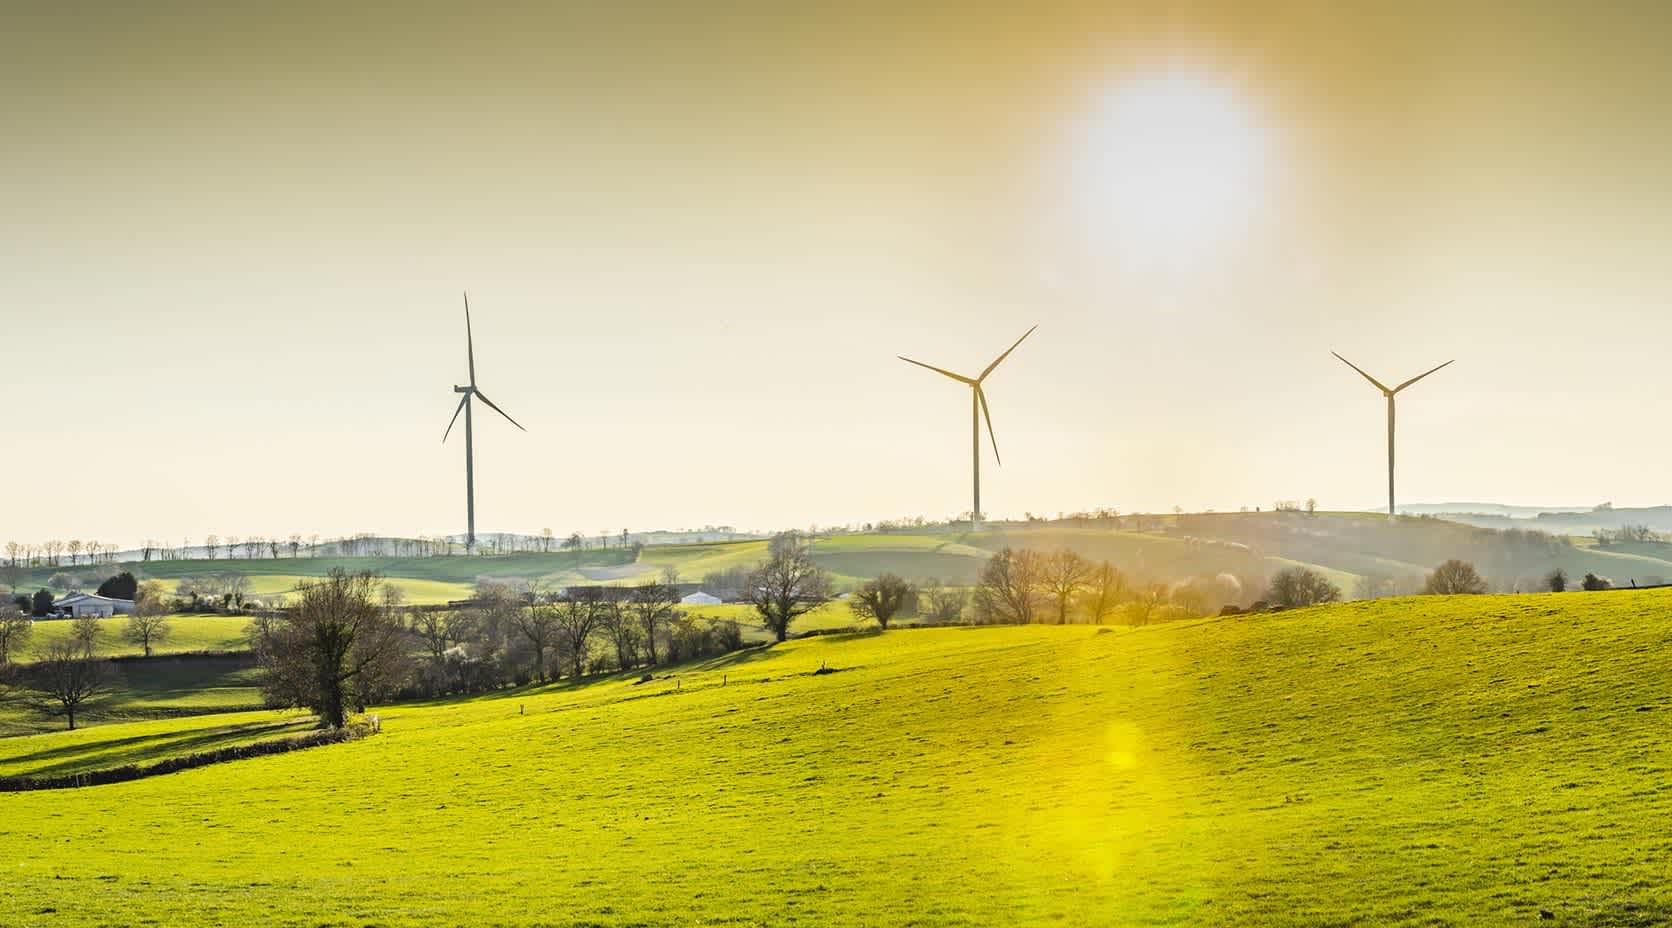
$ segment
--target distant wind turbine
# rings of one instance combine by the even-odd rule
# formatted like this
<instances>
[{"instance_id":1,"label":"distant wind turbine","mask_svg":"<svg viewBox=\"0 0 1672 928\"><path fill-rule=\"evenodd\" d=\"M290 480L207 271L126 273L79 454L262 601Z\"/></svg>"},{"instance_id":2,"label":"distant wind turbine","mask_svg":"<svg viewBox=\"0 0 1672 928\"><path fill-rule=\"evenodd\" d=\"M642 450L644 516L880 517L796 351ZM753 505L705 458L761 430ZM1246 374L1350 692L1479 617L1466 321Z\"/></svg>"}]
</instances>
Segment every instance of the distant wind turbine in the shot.
<instances>
[{"instance_id":1,"label":"distant wind turbine","mask_svg":"<svg viewBox=\"0 0 1672 928\"><path fill-rule=\"evenodd\" d=\"M985 379L1039 326L1035 325L990 364L976 378L970 378L902 356L896 356L904 361L936 372L972 388L972 434L973 506L971 512L971 531L979 531L981 518L980 481L980 425L982 418L986 419L988 432L995 455L995 461L1002 465L982 384Z\"/></svg>"},{"instance_id":2,"label":"distant wind turbine","mask_svg":"<svg viewBox=\"0 0 1672 928\"><path fill-rule=\"evenodd\" d=\"M1387 422L1388 438L1387 442L1388 464L1388 519L1395 519L1395 398L1397 394L1421 380L1455 362L1448 361L1391 389L1337 353L1331 352L1334 356L1352 368L1383 393L1387 401Z\"/></svg>"},{"instance_id":3,"label":"distant wind turbine","mask_svg":"<svg viewBox=\"0 0 1672 928\"><path fill-rule=\"evenodd\" d=\"M454 386L453 391L463 395L443 437L444 444L461 412L464 414L467 497L467 553L474 553L476 539L474 510L473 439L472 398L478 399L521 430L527 431L477 388L468 296L464 294L464 300L467 328L467 353L469 368L469 386Z\"/></svg>"}]
</instances>

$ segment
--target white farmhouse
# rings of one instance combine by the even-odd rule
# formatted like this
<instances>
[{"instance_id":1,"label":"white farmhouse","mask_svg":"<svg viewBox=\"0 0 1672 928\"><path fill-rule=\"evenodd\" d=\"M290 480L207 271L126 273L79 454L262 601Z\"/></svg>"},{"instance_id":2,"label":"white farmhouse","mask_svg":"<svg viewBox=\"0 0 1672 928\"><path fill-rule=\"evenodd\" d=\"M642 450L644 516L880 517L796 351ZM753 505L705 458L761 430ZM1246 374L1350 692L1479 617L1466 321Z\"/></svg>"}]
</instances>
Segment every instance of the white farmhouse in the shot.
<instances>
[{"instance_id":1,"label":"white farmhouse","mask_svg":"<svg viewBox=\"0 0 1672 928\"><path fill-rule=\"evenodd\" d=\"M118 599L80 592L70 594L53 602L53 609L70 617L92 616L97 617L109 617L120 614L130 614L135 606L132 600Z\"/></svg>"}]
</instances>

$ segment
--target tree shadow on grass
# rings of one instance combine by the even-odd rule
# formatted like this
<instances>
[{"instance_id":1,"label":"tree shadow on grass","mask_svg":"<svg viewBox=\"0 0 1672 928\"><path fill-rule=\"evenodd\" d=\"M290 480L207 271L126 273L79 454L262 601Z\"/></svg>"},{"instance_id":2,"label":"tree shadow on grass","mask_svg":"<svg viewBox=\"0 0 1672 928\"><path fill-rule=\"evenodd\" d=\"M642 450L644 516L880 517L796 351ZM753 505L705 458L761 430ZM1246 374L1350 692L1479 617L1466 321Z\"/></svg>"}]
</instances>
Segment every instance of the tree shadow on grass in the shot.
<instances>
[{"instance_id":1,"label":"tree shadow on grass","mask_svg":"<svg viewBox=\"0 0 1672 928\"><path fill-rule=\"evenodd\" d=\"M90 742L39 751L9 759L6 764L19 766L48 761L56 762L28 768L16 775L38 777L141 763L179 754L192 753L230 743L264 736L299 733L316 727L312 716L306 718L241 723L187 732L177 732ZM127 748L114 755L109 752L114 748Z\"/></svg>"}]
</instances>

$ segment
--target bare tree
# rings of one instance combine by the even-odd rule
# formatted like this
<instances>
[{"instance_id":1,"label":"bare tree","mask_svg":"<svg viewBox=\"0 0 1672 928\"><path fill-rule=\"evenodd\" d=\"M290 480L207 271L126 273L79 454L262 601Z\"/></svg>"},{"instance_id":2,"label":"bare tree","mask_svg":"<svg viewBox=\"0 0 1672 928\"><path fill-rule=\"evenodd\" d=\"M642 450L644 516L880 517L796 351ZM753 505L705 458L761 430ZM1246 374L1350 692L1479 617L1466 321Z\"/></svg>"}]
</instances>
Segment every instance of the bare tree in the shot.
<instances>
[{"instance_id":1,"label":"bare tree","mask_svg":"<svg viewBox=\"0 0 1672 928\"><path fill-rule=\"evenodd\" d=\"M73 619L71 625L70 638L78 647L90 655L95 654L104 633L104 629L98 617L91 615L82 615Z\"/></svg>"},{"instance_id":2,"label":"bare tree","mask_svg":"<svg viewBox=\"0 0 1672 928\"><path fill-rule=\"evenodd\" d=\"M573 677L577 679L584 675L592 639L597 629L603 609L603 596L595 587L573 591L562 600L556 613L560 651L569 659Z\"/></svg>"},{"instance_id":3,"label":"bare tree","mask_svg":"<svg viewBox=\"0 0 1672 928\"><path fill-rule=\"evenodd\" d=\"M534 654L535 679L542 683L547 681L546 662L547 654L556 648L559 638L558 608L547 597L537 594L526 606L516 612L512 621L515 629L528 643Z\"/></svg>"},{"instance_id":4,"label":"bare tree","mask_svg":"<svg viewBox=\"0 0 1672 928\"><path fill-rule=\"evenodd\" d=\"M1092 569L1090 563L1074 551L1065 548L1041 559L1041 577L1044 588L1050 593L1057 605L1057 624L1065 624L1068 612L1074 599L1084 588Z\"/></svg>"},{"instance_id":5,"label":"bare tree","mask_svg":"<svg viewBox=\"0 0 1672 928\"><path fill-rule=\"evenodd\" d=\"M1087 580L1087 594L1085 598L1088 616L1093 624L1102 624L1104 618L1118 608L1126 593L1126 579L1123 573L1106 559L1090 571Z\"/></svg>"},{"instance_id":6,"label":"bare tree","mask_svg":"<svg viewBox=\"0 0 1672 928\"><path fill-rule=\"evenodd\" d=\"M83 550L84 544L82 540L78 539L72 539L67 544L66 549L72 566L76 564L78 557Z\"/></svg>"},{"instance_id":7,"label":"bare tree","mask_svg":"<svg viewBox=\"0 0 1672 928\"><path fill-rule=\"evenodd\" d=\"M1041 568L1039 555L1027 549L1015 550L1004 548L990 558L981 573L974 595L975 609L983 622L1032 623L1035 618L1041 585Z\"/></svg>"},{"instance_id":8,"label":"bare tree","mask_svg":"<svg viewBox=\"0 0 1672 928\"><path fill-rule=\"evenodd\" d=\"M790 626L797 618L823 606L832 596L832 585L829 575L813 562L807 548L795 538L782 534L769 543L769 557L748 575L742 595L743 601L751 605L778 642L786 641Z\"/></svg>"},{"instance_id":9,"label":"bare tree","mask_svg":"<svg viewBox=\"0 0 1672 928\"><path fill-rule=\"evenodd\" d=\"M853 594L849 602L851 611L857 616L875 620L885 631L895 614L913 603L917 597L917 591L911 584L895 574L887 573L869 581Z\"/></svg>"},{"instance_id":10,"label":"bare tree","mask_svg":"<svg viewBox=\"0 0 1672 928\"><path fill-rule=\"evenodd\" d=\"M1158 610L1169 602L1171 592L1167 584L1158 582L1148 584L1138 589L1131 598L1130 607L1135 624L1147 625L1149 621Z\"/></svg>"},{"instance_id":11,"label":"bare tree","mask_svg":"<svg viewBox=\"0 0 1672 928\"><path fill-rule=\"evenodd\" d=\"M1481 577L1472 564L1456 559L1451 559L1441 564L1430 574L1425 583L1425 592L1431 595L1485 594L1488 588L1485 580Z\"/></svg>"},{"instance_id":12,"label":"bare tree","mask_svg":"<svg viewBox=\"0 0 1672 928\"><path fill-rule=\"evenodd\" d=\"M393 613L382 606L377 576L369 573L349 574L337 568L322 580L305 582L298 589L298 605L263 631L256 643L256 653L266 673L263 688L271 704L310 708L318 713L325 724L339 729L345 725L351 700L363 708L365 701L393 688L400 675L403 653L401 628Z\"/></svg>"},{"instance_id":13,"label":"bare tree","mask_svg":"<svg viewBox=\"0 0 1672 928\"><path fill-rule=\"evenodd\" d=\"M1270 603L1286 607L1301 607L1338 601L1340 597L1340 589L1319 572L1303 567L1296 566L1282 569L1273 576L1269 584L1266 598Z\"/></svg>"},{"instance_id":14,"label":"bare tree","mask_svg":"<svg viewBox=\"0 0 1672 928\"><path fill-rule=\"evenodd\" d=\"M33 694L35 706L47 715L64 715L70 730L75 730L77 713L86 705L106 693L108 677L108 663L84 649L74 638L57 640L49 645L44 656L32 666L25 682Z\"/></svg>"},{"instance_id":15,"label":"bare tree","mask_svg":"<svg viewBox=\"0 0 1672 928\"><path fill-rule=\"evenodd\" d=\"M1354 595L1356 599L1369 600L1391 597L1397 595L1398 584L1394 577L1385 573L1373 572L1361 576L1355 583Z\"/></svg>"},{"instance_id":16,"label":"bare tree","mask_svg":"<svg viewBox=\"0 0 1672 928\"><path fill-rule=\"evenodd\" d=\"M600 625L615 649L618 669L628 670L637 664L641 634L636 614L631 605L632 590L612 590L602 599L600 613Z\"/></svg>"},{"instance_id":17,"label":"bare tree","mask_svg":"<svg viewBox=\"0 0 1672 928\"><path fill-rule=\"evenodd\" d=\"M943 585L938 579L931 579L925 583L919 598L920 614L932 622L939 623L950 623L961 619L969 598L968 592L962 589Z\"/></svg>"},{"instance_id":18,"label":"bare tree","mask_svg":"<svg viewBox=\"0 0 1672 928\"><path fill-rule=\"evenodd\" d=\"M33 621L10 599L0 602L0 668L6 667L28 642L33 630Z\"/></svg>"},{"instance_id":19,"label":"bare tree","mask_svg":"<svg viewBox=\"0 0 1672 928\"><path fill-rule=\"evenodd\" d=\"M167 619L168 612L165 588L159 581L151 580L142 584L137 594L134 609L129 618L125 632L126 640L141 645L144 656L151 657L154 646L167 638L173 630Z\"/></svg>"},{"instance_id":20,"label":"bare tree","mask_svg":"<svg viewBox=\"0 0 1672 928\"><path fill-rule=\"evenodd\" d=\"M644 584L634 589L629 605L645 644L650 664L658 664L657 641L669 621L678 613L679 597L677 583L677 572L670 568L672 579L664 571L664 582Z\"/></svg>"},{"instance_id":21,"label":"bare tree","mask_svg":"<svg viewBox=\"0 0 1672 928\"><path fill-rule=\"evenodd\" d=\"M470 613L460 610L455 611L421 610L412 617L411 631L419 640L426 654L437 663L443 661L448 650L466 641L470 634L472 619Z\"/></svg>"}]
</instances>

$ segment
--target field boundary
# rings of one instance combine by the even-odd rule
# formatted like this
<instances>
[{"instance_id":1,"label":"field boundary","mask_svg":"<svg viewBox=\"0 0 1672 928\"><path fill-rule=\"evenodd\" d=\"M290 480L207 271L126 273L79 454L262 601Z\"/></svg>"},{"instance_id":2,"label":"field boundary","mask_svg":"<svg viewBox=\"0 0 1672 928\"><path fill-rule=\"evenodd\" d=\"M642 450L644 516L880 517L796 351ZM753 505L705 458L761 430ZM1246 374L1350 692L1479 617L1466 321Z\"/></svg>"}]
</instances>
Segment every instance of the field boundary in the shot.
<instances>
[{"instance_id":1,"label":"field boundary","mask_svg":"<svg viewBox=\"0 0 1672 928\"><path fill-rule=\"evenodd\" d=\"M77 788L131 781L229 761L290 752L309 748L358 740L380 732L380 722L375 715L366 720L354 722L344 728L318 731L302 735L222 748L164 759L151 764L122 766L73 774L47 777L0 777L0 792L17 792Z\"/></svg>"}]
</instances>

